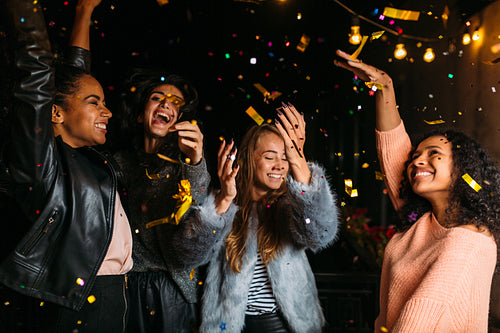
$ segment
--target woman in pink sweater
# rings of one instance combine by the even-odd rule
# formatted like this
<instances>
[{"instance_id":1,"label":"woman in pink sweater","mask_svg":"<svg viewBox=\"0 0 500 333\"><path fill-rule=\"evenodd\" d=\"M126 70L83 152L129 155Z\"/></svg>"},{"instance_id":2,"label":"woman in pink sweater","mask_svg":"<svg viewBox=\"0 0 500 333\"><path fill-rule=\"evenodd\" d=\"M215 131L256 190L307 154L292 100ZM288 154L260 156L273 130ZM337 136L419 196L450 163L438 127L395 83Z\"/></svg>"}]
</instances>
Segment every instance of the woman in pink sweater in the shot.
<instances>
[{"instance_id":1,"label":"woman in pink sweater","mask_svg":"<svg viewBox=\"0 0 500 333\"><path fill-rule=\"evenodd\" d=\"M500 204L500 171L495 163L476 142L460 132L452 131L435 132L427 135L413 148L398 112L392 80L386 73L360 61L350 59L350 55L338 50L336 55L348 61L336 61L337 65L353 72L362 80L380 84L376 94L376 128L377 150L389 195L401 219L401 227L386 247L381 278L380 303L380 313L375 323L375 332L487 332L489 303L492 276L496 266L497 254L496 242L499 238Z\"/></svg>"}]
</instances>

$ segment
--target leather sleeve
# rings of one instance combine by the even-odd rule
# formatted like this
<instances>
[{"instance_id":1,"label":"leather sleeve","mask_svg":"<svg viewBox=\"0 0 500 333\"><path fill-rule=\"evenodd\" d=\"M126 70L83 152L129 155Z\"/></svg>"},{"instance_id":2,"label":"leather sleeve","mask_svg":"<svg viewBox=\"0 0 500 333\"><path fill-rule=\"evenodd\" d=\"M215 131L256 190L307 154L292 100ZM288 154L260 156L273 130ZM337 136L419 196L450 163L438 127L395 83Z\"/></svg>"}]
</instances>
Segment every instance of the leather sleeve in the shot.
<instances>
[{"instance_id":1,"label":"leather sleeve","mask_svg":"<svg viewBox=\"0 0 500 333\"><path fill-rule=\"evenodd\" d=\"M69 46L64 59L65 64L82 69L87 73L90 73L91 69L91 55L90 51L76 46Z\"/></svg>"},{"instance_id":2,"label":"leather sleeve","mask_svg":"<svg viewBox=\"0 0 500 333\"><path fill-rule=\"evenodd\" d=\"M41 182L47 180L47 176L54 169L54 136L51 121L51 109L53 102L54 80L53 57L41 7L30 0L8 0L7 7L14 30L16 41L16 63L18 75L17 82L14 88L14 103L12 108L11 139L11 145L7 147L6 162L16 183L26 185L26 187L39 186L41 191L45 187Z\"/></svg>"}]
</instances>

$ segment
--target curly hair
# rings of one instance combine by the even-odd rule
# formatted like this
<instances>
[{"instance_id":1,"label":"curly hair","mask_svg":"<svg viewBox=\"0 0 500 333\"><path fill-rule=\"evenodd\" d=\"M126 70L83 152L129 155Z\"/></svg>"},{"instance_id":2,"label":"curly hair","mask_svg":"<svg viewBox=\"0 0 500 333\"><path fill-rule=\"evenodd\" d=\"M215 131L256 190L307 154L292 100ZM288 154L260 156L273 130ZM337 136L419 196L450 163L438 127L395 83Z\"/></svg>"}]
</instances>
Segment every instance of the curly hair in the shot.
<instances>
[{"instance_id":1,"label":"curly hair","mask_svg":"<svg viewBox=\"0 0 500 333\"><path fill-rule=\"evenodd\" d=\"M122 94L121 103L121 109L123 113L121 120L121 129L125 135L124 137L132 140L132 144L135 148L139 148L143 138L144 132L143 125L137 122L138 116L143 113L152 91L159 86L168 84L173 86L180 90L183 96L185 103L179 110L183 115L184 118L194 116L198 103L198 93L194 86L186 79L180 75L172 74L165 74L160 71L145 69L140 70L136 70L130 77L125 84L125 90Z\"/></svg>"},{"instance_id":2,"label":"curly hair","mask_svg":"<svg viewBox=\"0 0 500 333\"><path fill-rule=\"evenodd\" d=\"M406 172L408 166L412 161L413 153L421 142L429 137L444 136L451 143L453 163L452 178L448 208L446 210L447 215L445 223L452 226L473 224L479 228L486 227L493 235L498 242L500 238L500 170L496 163L478 143L463 133L451 130L435 131L424 135L412 149L406 162L400 190L400 198L404 200L405 204L399 212L401 224L400 230L406 230L425 213L432 210L431 204L425 199L414 193L409 182ZM466 173L483 188L476 191L461 177ZM417 214L417 219L411 216Z\"/></svg>"}]
</instances>

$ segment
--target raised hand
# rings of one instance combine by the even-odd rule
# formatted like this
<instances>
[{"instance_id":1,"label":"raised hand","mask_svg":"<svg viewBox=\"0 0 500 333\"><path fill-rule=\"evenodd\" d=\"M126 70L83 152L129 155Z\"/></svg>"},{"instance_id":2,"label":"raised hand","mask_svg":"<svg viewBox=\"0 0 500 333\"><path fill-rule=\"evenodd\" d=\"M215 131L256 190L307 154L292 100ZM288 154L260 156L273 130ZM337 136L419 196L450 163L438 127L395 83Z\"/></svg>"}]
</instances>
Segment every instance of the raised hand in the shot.
<instances>
[{"instance_id":1,"label":"raised hand","mask_svg":"<svg viewBox=\"0 0 500 333\"><path fill-rule=\"evenodd\" d=\"M94 10L101 2L101 0L78 0L75 10L75 16L72 31L70 38L69 45L79 47L90 51L90 39L89 34L90 26L92 22L91 17Z\"/></svg>"},{"instance_id":2,"label":"raised hand","mask_svg":"<svg viewBox=\"0 0 500 333\"><path fill-rule=\"evenodd\" d=\"M221 190L215 199L215 203L217 211L217 214L222 214L228 209L232 201L236 196L237 192L235 179L239 169L239 165L237 165L233 168L235 162L237 150L234 144L234 140L227 144L224 139L218 151L218 175L220 182Z\"/></svg>"},{"instance_id":3,"label":"raised hand","mask_svg":"<svg viewBox=\"0 0 500 333\"><path fill-rule=\"evenodd\" d=\"M203 135L200 129L195 121L184 121L173 125L172 130L178 131L178 145L180 150L190 159L189 163L194 165L200 162L203 156Z\"/></svg>"},{"instance_id":4,"label":"raised hand","mask_svg":"<svg viewBox=\"0 0 500 333\"><path fill-rule=\"evenodd\" d=\"M305 183L309 183L310 179L310 173L305 156L303 148L305 143L305 122L303 114L299 113L293 105L282 103L283 106L282 111L278 111L278 117L279 121L275 119L275 124L284 140L286 156L290 166L293 175L296 180Z\"/></svg>"},{"instance_id":5,"label":"raised hand","mask_svg":"<svg viewBox=\"0 0 500 333\"><path fill-rule=\"evenodd\" d=\"M391 77L383 71L365 63L358 59L350 59L350 55L337 49L336 55L344 59L347 61L334 61L335 65L346 69L352 72L364 81L380 85L377 89L376 100L376 128L381 131L388 131L395 128L402 122L397 107L394 89Z\"/></svg>"},{"instance_id":6,"label":"raised hand","mask_svg":"<svg viewBox=\"0 0 500 333\"><path fill-rule=\"evenodd\" d=\"M335 65L343 68L348 70L352 72L356 75L362 80L367 82L371 82L381 84L385 87L392 86L392 81L389 75L383 71L373 66L364 63L358 59L350 59L350 54L337 50L336 54L347 61L334 60Z\"/></svg>"}]
</instances>

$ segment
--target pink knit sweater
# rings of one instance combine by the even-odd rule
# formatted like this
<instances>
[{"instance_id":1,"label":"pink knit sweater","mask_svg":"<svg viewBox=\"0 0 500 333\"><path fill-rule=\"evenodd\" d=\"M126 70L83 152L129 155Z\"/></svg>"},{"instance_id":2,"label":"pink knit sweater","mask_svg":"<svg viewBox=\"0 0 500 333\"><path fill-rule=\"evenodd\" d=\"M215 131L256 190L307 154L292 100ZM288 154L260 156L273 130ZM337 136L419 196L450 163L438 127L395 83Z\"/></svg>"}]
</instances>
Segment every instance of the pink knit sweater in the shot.
<instances>
[{"instance_id":1,"label":"pink knit sweater","mask_svg":"<svg viewBox=\"0 0 500 333\"><path fill-rule=\"evenodd\" d=\"M380 301L380 313L375 323L375 332L387 331L394 332L487 332L490 291L493 272L496 264L496 243L492 237L461 227L445 228L440 225L432 213L428 211L407 231L395 235L386 247L381 278ZM382 170L385 174L388 192L396 210L401 208L402 203L398 195L404 164L412 147L402 122L397 128L386 132L376 131L377 147Z\"/></svg>"}]
</instances>

